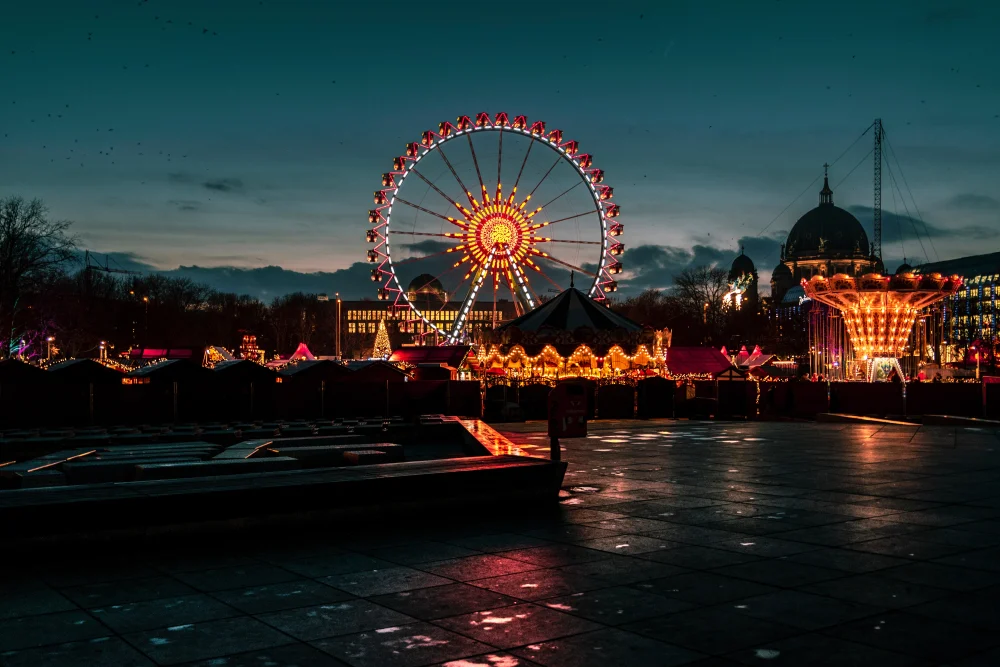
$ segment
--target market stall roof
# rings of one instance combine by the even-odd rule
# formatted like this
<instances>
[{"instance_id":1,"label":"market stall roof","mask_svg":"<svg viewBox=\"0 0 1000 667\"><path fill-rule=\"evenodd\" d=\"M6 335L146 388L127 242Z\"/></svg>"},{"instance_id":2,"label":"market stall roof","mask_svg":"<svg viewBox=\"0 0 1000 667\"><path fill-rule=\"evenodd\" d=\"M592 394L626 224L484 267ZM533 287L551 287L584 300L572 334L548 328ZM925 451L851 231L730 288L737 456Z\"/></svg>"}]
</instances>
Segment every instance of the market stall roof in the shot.
<instances>
[{"instance_id":1,"label":"market stall roof","mask_svg":"<svg viewBox=\"0 0 1000 667\"><path fill-rule=\"evenodd\" d=\"M128 378L149 378L153 381L159 382L188 381L200 381L211 377L211 371L192 361L184 359L171 359L135 369L127 373Z\"/></svg>"},{"instance_id":2,"label":"market stall roof","mask_svg":"<svg viewBox=\"0 0 1000 667\"><path fill-rule=\"evenodd\" d=\"M523 331L537 331L545 327L566 331L572 331L581 327L588 327L597 331L625 330L631 332L642 331L642 326L631 320L599 304L579 290L572 287L565 290L554 298L538 306L531 311L499 327L496 331L501 332L515 327Z\"/></svg>"},{"instance_id":3,"label":"market stall roof","mask_svg":"<svg viewBox=\"0 0 1000 667\"><path fill-rule=\"evenodd\" d=\"M303 359L308 360L314 360L315 357L304 342L300 342L296 349L287 359L291 360Z\"/></svg>"},{"instance_id":4,"label":"market stall roof","mask_svg":"<svg viewBox=\"0 0 1000 667\"><path fill-rule=\"evenodd\" d=\"M204 352L204 348L132 348L128 354L129 358L133 360L138 360L168 359L172 360L181 359L191 359L200 358Z\"/></svg>"},{"instance_id":5,"label":"market stall roof","mask_svg":"<svg viewBox=\"0 0 1000 667\"><path fill-rule=\"evenodd\" d=\"M343 364L352 372L351 381L363 382L376 381L380 382L387 381L402 381L406 379L408 373L392 363L379 359L371 359L369 360L358 360L348 361Z\"/></svg>"},{"instance_id":6,"label":"market stall roof","mask_svg":"<svg viewBox=\"0 0 1000 667\"><path fill-rule=\"evenodd\" d=\"M87 358L81 358L58 362L49 366L47 371L60 380L66 382L120 384L124 373L104 365L97 361Z\"/></svg>"},{"instance_id":7,"label":"market stall roof","mask_svg":"<svg viewBox=\"0 0 1000 667\"><path fill-rule=\"evenodd\" d=\"M465 345L449 345L447 346L404 346L394 351L389 358L389 362L403 362L411 365L428 364L444 365L453 368L459 368L462 364L469 352L471 346Z\"/></svg>"},{"instance_id":8,"label":"market stall roof","mask_svg":"<svg viewBox=\"0 0 1000 667\"><path fill-rule=\"evenodd\" d=\"M260 380L274 382L275 374L274 370L250 360L243 359L239 360L223 361L216 364L212 370L215 377L222 378L229 380L243 380L252 381L259 378Z\"/></svg>"},{"instance_id":9,"label":"market stall roof","mask_svg":"<svg viewBox=\"0 0 1000 667\"><path fill-rule=\"evenodd\" d=\"M667 354L667 368L672 375L683 375L708 374L715 376L732 367L731 363L718 349L706 347L670 347Z\"/></svg>"},{"instance_id":10,"label":"market stall roof","mask_svg":"<svg viewBox=\"0 0 1000 667\"><path fill-rule=\"evenodd\" d=\"M37 367L21 361L13 359L7 359L5 360L0 360L0 383L9 383L32 384L45 381L49 378L44 371Z\"/></svg>"}]
</instances>

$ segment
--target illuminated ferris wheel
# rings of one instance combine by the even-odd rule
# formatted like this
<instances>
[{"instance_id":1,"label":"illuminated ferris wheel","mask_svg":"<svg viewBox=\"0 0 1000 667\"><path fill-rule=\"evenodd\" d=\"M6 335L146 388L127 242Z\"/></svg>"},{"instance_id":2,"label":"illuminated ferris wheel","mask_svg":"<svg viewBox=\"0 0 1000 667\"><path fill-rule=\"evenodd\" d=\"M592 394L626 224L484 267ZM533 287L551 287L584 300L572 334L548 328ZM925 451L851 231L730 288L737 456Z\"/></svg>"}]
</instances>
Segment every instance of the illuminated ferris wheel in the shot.
<instances>
[{"instance_id":1,"label":"illuminated ferris wheel","mask_svg":"<svg viewBox=\"0 0 1000 667\"><path fill-rule=\"evenodd\" d=\"M475 121L467 115L424 132L419 142L407 143L404 155L394 158L392 170L382 175L382 188L374 192L375 208L369 211L367 260L374 265L370 278L379 285L378 298L408 312L407 317L423 323L422 332L439 334L450 344L467 338L471 313L496 312L497 299L510 299L517 314L528 311L551 293L560 292L576 280L594 300L603 300L618 288L614 276L623 272L620 257L624 251L619 205L612 203L613 188L603 184L605 172L593 166L593 156L580 152L577 141L564 139L561 129L547 130L543 121L529 122L525 116L476 114Z\"/></svg>"}]
</instances>

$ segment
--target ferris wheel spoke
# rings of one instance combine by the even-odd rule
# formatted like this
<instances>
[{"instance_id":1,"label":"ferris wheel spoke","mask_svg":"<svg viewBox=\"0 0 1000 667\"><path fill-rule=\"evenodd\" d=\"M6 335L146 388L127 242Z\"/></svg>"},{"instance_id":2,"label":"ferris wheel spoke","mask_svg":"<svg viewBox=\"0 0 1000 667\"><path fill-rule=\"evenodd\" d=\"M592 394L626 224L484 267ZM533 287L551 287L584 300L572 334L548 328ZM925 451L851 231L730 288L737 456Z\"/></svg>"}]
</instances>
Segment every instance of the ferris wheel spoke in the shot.
<instances>
[{"instance_id":1,"label":"ferris wheel spoke","mask_svg":"<svg viewBox=\"0 0 1000 667\"><path fill-rule=\"evenodd\" d=\"M471 134L466 134L478 179L480 184L484 200L488 199L487 189L483 181L477 157L471 137Z\"/></svg>"},{"instance_id":2,"label":"ferris wheel spoke","mask_svg":"<svg viewBox=\"0 0 1000 667\"><path fill-rule=\"evenodd\" d=\"M525 166L531 151L534 145L534 142L530 142L526 151L513 188L512 192L510 196L510 201L512 202L515 194Z\"/></svg>"},{"instance_id":3,"label":"ferris wheel spoke","mask_svg":"<svg viewBox=\"0 0 1000 667\"><path fill-rule=\"evenodd\" d=\"M437 150L438 150L447 166L453 175L462 190L466 195L472 205L475 206L475 202L470 192L447 157L443 150L443 146L439 146Z\"/></svg>"},{"instance_id":4,"label":"ferris wheel spoke","mask_svg":"<svg viewBox=\"0 0 1000 667\"><path fill-rule=\"evenodd\" d=\"M466 214L467 210L457 202L445 193L415 168L412 168L411 171L438 193L440 195L456 207L456 208Z\"/></svg>"},{"instance_id":5,"label":"ferris wheel spoke","mask_svg":"<svg viewBox=\"0 0 1000 667\"><path fill-rule=\"evenodd\" d=\"M596 212L592 210L577 214L576 214L558 219L537 224L532 226L531 229L537 229L545 226L549 226L560 222L575 219L589 215L592 215Z\"/></svg>"},{"instance_id":6,"label":"ferris wheel spoke","mask_svg":"<svg viewBox=\"0 0 1000 667\"><path fill-rule=\"evenodd\" d=\"M530 200L530 199L555 168L563 158L561 156L557 156L556 160L532 190L527 197L526 200Z\"/></svg>"},{"instance_id":7,"label":"ferris wheel spoke","mask_svg":"<svg viewBox=\"0 0 1000 667\"><path fill-rule=\"evenodd\" d=\"M401 231L395 231L394 234L403 235L435 237L448 238L455 239L460 237L462 235L447 233L431 233L423 232Z\"/></svg>"},{"instance_id":8,"label":"ferris wheel spoke","mask_svg":"<svg viewBox=\"0 0 1000 667\"><path fill-rule=\"evenodd\" d=\"M582 273L591 277L596 277L596 274L581 267L577 266L546 253L532 249L530 252L543 259L553 262Z\"/></svg>"},{"instance_id":9,"label":"ferris wheel spoke","mask_svg":"<svg viewBox=\"0 0 1000 667\"><path fill-rule=\"evenodd\" d=\"M544 272L544 271L537 263L531 262L529 265L559 291L562 291L562 287Z\"/></svg>"},{"instance_id":10,"label":"ferris wheel spoke","mask_svg":"<svg viewBox=\"0 0 1000 667\"><path fill-rule=\"evenodd\" d=\"M454 218L448 217L414 203L408 201L402 198L397 196L395 200L407 206L449 222L463 229L466 229L466 224ZM397 231L395 233L403 233Z\"/></svg>"},{"instance_id":11,"label":"ferris wheel spoke","mask_svg":"<svg viewBox=\"0 0 1000 667\"><path fill-rule=\"evenodd\" d=\"M501 196L502 184L501 176L502 164L503 138L503 126L501 126L499 132L498 164L497 169L497 180L496 178L497 186L495 199L499 200Z\"/></svg>"},{"instance_id":12,"label":"ferris wheel spoke","mask_svg":"<svg viewBox=\"0 0 1000 667\"><path fill-rule=\"evenodd\" d=\"M567 243L572 244L595 245L602 245L602 242L596 241L587 241L563 239L543 238L533 238L532 241L536 243Z\"/></svg>"},{"instance_id":13,"label":"ferris wheel spoke","mask_svg":"<svg viewBox=\"0 0 1000 667\"><path fill-rule=\"evenodd\" d=\"M584 182L578 181L577 183L570 187L565 190L554 198L539 207L540 209L544 209L554 202L574 189L579 186Z\"/></svg>"}]
</instances>

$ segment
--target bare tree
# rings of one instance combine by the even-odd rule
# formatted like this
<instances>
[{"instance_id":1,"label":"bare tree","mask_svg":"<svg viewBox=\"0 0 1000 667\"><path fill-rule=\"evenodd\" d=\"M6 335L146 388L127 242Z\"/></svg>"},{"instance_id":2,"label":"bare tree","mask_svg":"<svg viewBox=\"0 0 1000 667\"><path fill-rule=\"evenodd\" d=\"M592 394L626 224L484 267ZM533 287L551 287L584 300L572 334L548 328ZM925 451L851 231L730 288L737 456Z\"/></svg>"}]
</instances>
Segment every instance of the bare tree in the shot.
<instances>
[{"instance_id":1,"label":"bare tree","mask_svg":"<svg viewBox=\"0 0 1000 667\"><path fill-rule=\"evenodd\" d=\"M703 333L702 337L704 342L718 342L725 322L722 299L728 290L727 271L717 267L700 266L686 269L674 277L675 288L674 293L683 308L691 318L700 322Z\"/></svg>"},{"instance_id":2,"label":"bare tree","mask_svg":"<svg viewBox=\"0 0 1000 667\"><path fill-rule=\"evenodd\" d=\"M10 340L16 336L16 322L23 294L33 281L58 268L73 258L76 247L75 239L67 234L71 222L48 220L46 206L38 199L28 201L16 195L0 199L0 343L0 358L7 356L10 350Z\"/></svg>"}]
</instances>

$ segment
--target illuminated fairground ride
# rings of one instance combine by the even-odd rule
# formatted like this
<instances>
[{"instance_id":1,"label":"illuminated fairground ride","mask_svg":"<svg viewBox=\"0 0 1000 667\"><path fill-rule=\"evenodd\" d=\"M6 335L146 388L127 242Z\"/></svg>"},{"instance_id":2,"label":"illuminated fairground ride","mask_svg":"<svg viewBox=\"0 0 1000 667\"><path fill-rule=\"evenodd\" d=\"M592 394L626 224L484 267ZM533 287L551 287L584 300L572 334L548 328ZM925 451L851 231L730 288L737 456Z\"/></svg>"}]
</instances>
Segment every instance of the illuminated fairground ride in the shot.
<instances>
[{"instance_id":1,"label":"illuminated fairground ride","mask_svg":"<svg viewBox=\"0 0 1000 667\"><path fill-rule=\"evenodd\" d=\"M471 321L482 323L489 308L481 304L492 302L493 326L497 326L497 298L512 298L515 315L523 314L544 300L545 293L561 292L571 281L572 272L587 277L586 293L599 302L618 288L614 276L622 272L620 207L611 201L614 189L604 184L604 171L593 166L593 155L580 152L578 141L565 139L560 129L547 130L544 121L530 121L524 116L478 114L440 123L437 131L424 131L420 141L406 144L404 155L394 158L392 170L382 175L382 188L374 192L375 208L369 211L367 260L373 264L371 279L379 284L378 299L391 302L400 320L409 320L414 331L451 344L468 339ZM491 298L476 303L483 291L492 292ZM547 228L558 225L554 237ZM507 192L505 181L514 183Z\"/></svg>"},{"instance_id":2,"label":"illuminated fairground ride","mask_svg":"<svg viewBox=\"0 0 1000 667\"><path fill-rule=\"evenodd\" d=\"M939 274L917 275L906 273L889 277L871 273L857 278L838 273L830 278L818 275L802 282L806 296L839 310L842 314L855 357L865 363L864 374L868 381L884 379L894 370L902 377L903 373L898 360L903 355L916 318L924 308L956 292L963 283L959 276L943 277Z\"/></svg>"}]
</instances>

